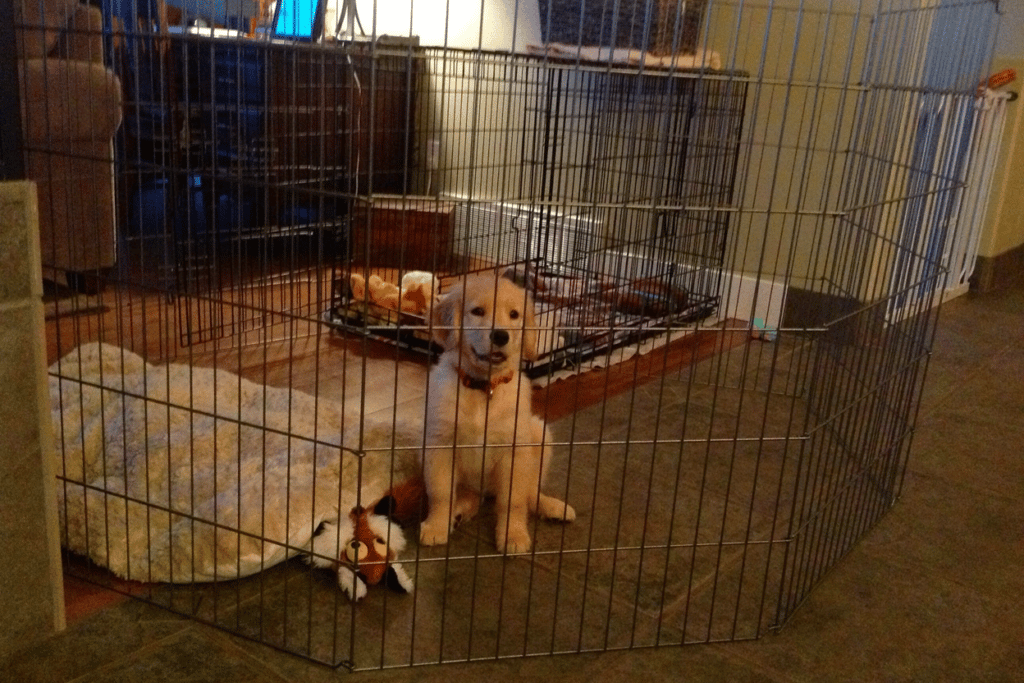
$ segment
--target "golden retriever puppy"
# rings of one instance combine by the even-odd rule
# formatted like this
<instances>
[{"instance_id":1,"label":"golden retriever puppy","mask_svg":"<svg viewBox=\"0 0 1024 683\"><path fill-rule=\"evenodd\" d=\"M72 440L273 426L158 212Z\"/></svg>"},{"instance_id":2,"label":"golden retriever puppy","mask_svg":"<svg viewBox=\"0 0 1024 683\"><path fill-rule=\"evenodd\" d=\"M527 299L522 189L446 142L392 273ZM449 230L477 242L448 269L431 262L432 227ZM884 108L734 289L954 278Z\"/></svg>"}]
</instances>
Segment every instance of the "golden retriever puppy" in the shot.
<instances>
[{"instance_id":1,"label":"golden retriever puppy","mask_svg":"<svg viewBox=\"0 0 1024 683\"><path fill-rule=\"evenodd\" d=\"M526 292L507 279L481 275L467 277L437 303L432 312L433 335L444 351L429 375L423 472L429 510L420 530L421 545L445 544L455 523L475 513L481 495L493 495L496 500L496 546L502 553L526 553L531 547L527 516L531 511L545 518L572 521L576 513L568 504L540 492L550 457L545 423L531 412L531 384L519 371L521 358L536 358L537 340L532 302Z\"/></svg>"}]
</instances>

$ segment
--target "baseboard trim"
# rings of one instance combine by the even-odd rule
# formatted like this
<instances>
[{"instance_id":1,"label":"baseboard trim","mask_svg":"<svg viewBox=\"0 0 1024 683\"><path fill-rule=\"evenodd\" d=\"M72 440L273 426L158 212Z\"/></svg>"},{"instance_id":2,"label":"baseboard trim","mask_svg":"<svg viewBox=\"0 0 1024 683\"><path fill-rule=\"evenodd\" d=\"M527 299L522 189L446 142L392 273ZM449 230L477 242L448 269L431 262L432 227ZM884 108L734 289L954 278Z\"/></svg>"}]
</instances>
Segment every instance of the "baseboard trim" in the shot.
<instances>
[{"instance_id":1,"label":"baseboard trim","mask_svg":"<svg viewBox=\"0 0 1024 683\"><path fill-rule=\"evenodd\" d=\"M970 279L970 290L976 292L986 292L1024 285L1024 244L993 257L977 256L973 273Z\"/></svg>"}]
</instances>

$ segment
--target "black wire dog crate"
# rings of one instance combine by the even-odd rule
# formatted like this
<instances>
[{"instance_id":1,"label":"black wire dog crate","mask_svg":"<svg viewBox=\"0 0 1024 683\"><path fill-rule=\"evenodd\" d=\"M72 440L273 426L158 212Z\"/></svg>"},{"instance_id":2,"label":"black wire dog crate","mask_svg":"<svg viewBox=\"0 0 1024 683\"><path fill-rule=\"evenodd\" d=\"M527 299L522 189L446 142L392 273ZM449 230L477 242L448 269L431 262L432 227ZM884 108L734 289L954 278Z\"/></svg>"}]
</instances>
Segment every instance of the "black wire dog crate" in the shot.
<instances>
[{"instance_id":1,"label":"black wire dog crate","mask_svg":"<svg viewBox=\"0 0 1024 683\"><path fill-rule=\"evenodd\" d=\"M361 669L755 639L783 626L828 571L897 503L911 445L930 347L947 281L944 244L958 237L961 193L972 182L976 100L995 32L996 2L881 0L846 10L829 3L709 2L620 4L619 15L570 16L559 35L551 9L514 15L482 34L470 15L461 34L414 35L408 16L370 37L288 40L251 25L152 31L151 16L77 32L94 39L104 83L122 87L124 124L111 140L27 139L27 167L41 178L40 215L83 243L118 234L118 261L93 272L105 287L88 301L58 299L46 324L64 572L328 666ZM487 502L441 546L420 546L416 526L372 531L416 586L402 595L383 581L352 602L333 571L307 564L315 534L358 518L418 468L429 391L430 349L430 303L466 273L505 273L533 293L543 357L522 367L553 454L546 490L577 508L571 524L531 523L532 550L512 558L496 551L494 506ZM90 206L50 187L81 181L83 159L117 182ZM41 60L58 84L51 103L69 104L63 52L31 57L23 46L23 61ZM29 108L27 131L62 127L68 107ZM43 250L44 272L77 271L53 248ZM22 18L17 29L42 41L37 19ZM109 193L114 227L96 209ZM345 15L328 1L325 26ZM348 568L342 555L319 559Z\"/></svg>"},{"instance_id":2,"label":"black wire dog crate","mask_svg":"<svg viewBox=\"0 0 1024 683\"><path fill-rule=\"evenodd\" d=\"M538 306L543 329L541 355L528 369L533 376L580 364L608 351L714 316L720 303L729 215L746 99L747 75L723 71L654 69L639 74L597 63L543 57L426 50L422 74L443 73L440 111L423 118L415 137L431 146L427 183L431 196L371 196L358 200L348 258L339 266L329 320L345 328L412 348L430 350L427 319L381 306L370 296L352 297L352 273L362 283L375 269L396 282L409 270L426 268L444 282L478 270L497 270L527 286ZM442 179L454 186L451 194L431 184L438 181L437 157L442 138L450 143L461 138L475 140L471 159L453 159ZM467 117L460 109L471 96L486 112ZM471 173L497 182L483 192Z\"/></svg>"},{"instance_id":3,"label":"black wire dog crate","mask_svg":"<svg viewBox=\"0 0 1024 683\"><path fill-rule=\"evenodd\" d=\"M201 295L182 301L183 344L198 343L262 325L260 309L286 310L293 315L309 315L323 303L291 287L288 301L250 298L243 283L271 279L286 283L293 277L305 282L330 265L344 239L354 197L370 192L405 192L413 140L409 136L417 62L408 55L416 41L391 41L393 53L371 55L365 40L334 51L283 41L233 40L213 31L174 27L160 38L146 33L115 43L111 59L123 75L126 116L119 143L118 182L122 205L119 265L123 279L176 295ZM200 296L234 286L240 303L250 306L249 314L227 311L213 298Z\"/></svg>"}]
</instances>

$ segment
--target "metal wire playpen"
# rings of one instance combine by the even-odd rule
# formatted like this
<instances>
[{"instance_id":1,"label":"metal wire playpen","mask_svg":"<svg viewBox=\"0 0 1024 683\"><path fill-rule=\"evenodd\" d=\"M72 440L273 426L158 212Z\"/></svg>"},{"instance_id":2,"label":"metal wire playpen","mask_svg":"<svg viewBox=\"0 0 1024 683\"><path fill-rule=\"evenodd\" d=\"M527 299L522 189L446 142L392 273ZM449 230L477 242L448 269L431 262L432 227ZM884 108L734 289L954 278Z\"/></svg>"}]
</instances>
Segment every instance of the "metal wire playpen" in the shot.
<instances>
[{"instance_id":1,"label":"metal wire playpen","mask_svg":"<svg viewBox=\"0 0 1024 683\"><path fill-rule=\"evenodd\" d=\"M327 665L357 669L757 638L783 625L817 583L899 498L939 304L964 266L962 215L980 200L974 189L993 124L982 91L999 11L991 0L685 1L442 3L419 0L388 9L357 1L239 3L237 16L214 3L106 1L55 33L51 0L15 0L19 59L45 96L23 101L27 171L40 182L44 269L52 296L47 326L65 572ZM420 545L417 525L374 527L374 540L401 571L356 601L345 565L350 522L418 470L429 406L428 373L439 351L435 310L441 297L476 272L498 272L524 286L535 302L538 354L521 366L537 414L546 419L550 472L543 488L578 511L570 523L531 522L532 550L510 558L495 549L495 504L486 503L441 546ZM103 131L99 83L117 90ZM332 534L340 556L323 556L316 541ZM364 548L353 569L372 585Z\"/></svg>"}]
</instances>

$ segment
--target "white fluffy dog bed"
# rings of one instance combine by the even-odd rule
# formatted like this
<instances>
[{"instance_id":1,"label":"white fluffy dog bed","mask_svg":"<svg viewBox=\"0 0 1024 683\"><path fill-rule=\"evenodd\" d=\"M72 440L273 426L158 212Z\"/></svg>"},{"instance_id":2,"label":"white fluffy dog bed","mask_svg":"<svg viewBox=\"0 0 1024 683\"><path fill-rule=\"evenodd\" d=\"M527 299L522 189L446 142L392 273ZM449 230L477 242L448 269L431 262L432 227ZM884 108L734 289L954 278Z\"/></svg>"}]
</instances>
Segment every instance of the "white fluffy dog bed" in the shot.
<instances>
[{"instance_id":1,"label":"white fluffy dog bed","mask_svg":"<svg viewBox=\"0 0 1024 683\"><path fill-rule=\"evenodd\" d=\"M80 347L51 366L50 391L57 448L58 497L63 545L124 578L149 582L197 582L232 579L253 574L308 549L314 532L322 522L343 519L356 504L370 505L393 483L415 469L415 450L400 447L415 445L416 429L396 435L390 420L360 424L360 415L342 410L338 404L291 390L261 386L224 371L181 365L156 366L121 348L97 343ZM364 457L339 446L363 447Z\"/></svg>"}]
</instances>

